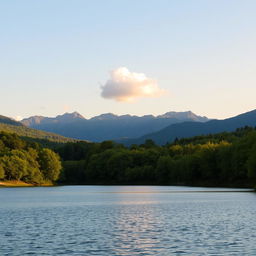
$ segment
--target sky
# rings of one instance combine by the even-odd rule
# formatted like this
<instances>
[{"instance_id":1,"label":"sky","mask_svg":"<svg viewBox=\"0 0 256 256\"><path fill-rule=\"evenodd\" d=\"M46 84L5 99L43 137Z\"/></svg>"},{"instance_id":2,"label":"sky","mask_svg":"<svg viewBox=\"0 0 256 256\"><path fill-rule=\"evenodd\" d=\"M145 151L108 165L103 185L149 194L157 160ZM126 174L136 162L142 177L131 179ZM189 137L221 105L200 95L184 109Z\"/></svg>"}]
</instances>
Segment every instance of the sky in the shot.
<instances>
[{"instance_id":1,"label":"sky","mask_svg":"<svg viewBox=\"0 0 256 256\"><path fill-rule=\"evenodd\" d=\"M250 0L89 0L0 0L0 114L16 118L25 118L33 115L54 116L68 112L77 111L87 118L104 113L143 115L148 114L158 115L170 111L185 111L190 110L199 115L222 119L255 109L256 81L256 0Z\"/></svg>"}]
</instances>

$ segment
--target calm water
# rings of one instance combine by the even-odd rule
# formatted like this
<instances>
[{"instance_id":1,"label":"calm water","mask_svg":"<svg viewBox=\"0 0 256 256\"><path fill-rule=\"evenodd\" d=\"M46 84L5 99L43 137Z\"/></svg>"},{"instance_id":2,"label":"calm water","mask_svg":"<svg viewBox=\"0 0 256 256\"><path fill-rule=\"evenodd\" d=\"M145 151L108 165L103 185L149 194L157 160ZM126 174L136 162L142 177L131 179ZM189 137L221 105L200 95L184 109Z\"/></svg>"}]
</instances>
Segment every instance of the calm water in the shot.
<instances>
[{"instance_id":1,"label":"calm water","mask_svg":"<svg viewBox=\"0 0 256 256\"><path fill-rule=\"evenodd\" d=\"M232 190L179 187L133 186L65 186L67 187L24 188L0 188L0 255L66 255L70 256L75 255L130 255L240 255L256 255L256 194L251 192L236 192Z\"/></svg>"}]
</instances>

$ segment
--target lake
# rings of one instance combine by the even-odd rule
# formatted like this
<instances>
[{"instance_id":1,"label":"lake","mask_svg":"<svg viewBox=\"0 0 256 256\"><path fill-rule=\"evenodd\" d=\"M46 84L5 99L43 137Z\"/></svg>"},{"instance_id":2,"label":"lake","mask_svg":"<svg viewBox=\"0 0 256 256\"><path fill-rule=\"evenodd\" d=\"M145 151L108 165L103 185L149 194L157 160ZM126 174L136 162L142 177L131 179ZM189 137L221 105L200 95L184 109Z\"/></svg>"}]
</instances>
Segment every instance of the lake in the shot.
<instances>
[{"instance_id":1,"label":"lake","mask_svg":"<svg viewBox=\"0 0 256 256\"><path fill-rule=\"evenodd\" d=\"M64 186L57 187L0 188L0 255L69 255L98 255L102 256L127 255L226 255L256 255L256 193L238 189L227 189L163 186Z\"/></svg>"}]
</instances>

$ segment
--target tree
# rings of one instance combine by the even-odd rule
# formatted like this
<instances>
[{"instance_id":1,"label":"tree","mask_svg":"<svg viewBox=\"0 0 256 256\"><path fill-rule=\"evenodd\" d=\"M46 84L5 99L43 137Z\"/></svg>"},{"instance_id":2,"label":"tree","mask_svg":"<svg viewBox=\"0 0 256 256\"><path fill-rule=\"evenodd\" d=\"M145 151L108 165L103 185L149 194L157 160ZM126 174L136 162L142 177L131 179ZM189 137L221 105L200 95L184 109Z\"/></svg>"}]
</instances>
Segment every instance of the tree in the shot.
<instances>
[{"instance_id":1,"label":"tree","mask_svg":"<svg viewBox=\"0 0 256 256\"><path fill-rule=\"evenodd\" d=\"M40 166L37 160L38 158L38 154L37 150L33 149L34 148L29 148L27 152L26 150L24 153L25 160L27 161L28 165L27 175L22 179L26 182L30 182L39 184L43 182L43 176L39 168L40 168Z\"/></svg>"},{"instance_id":2,"label":"tree","mask_svg":"<svg viewBox=\"0 0 256 256\"><path fill-rule=\"evenodd\" d=\"M19 180L24 176L27 174L27 162L16 155L9 155L11 156L6 155L1 158L1 162L4 169L6 178L9 180Z\"/></svg>"},{"instance_id":3,"label":"tree","mask_svg":"<svg viewBox=\"0 0 256 256\"><path fill-rule=\"evenodd\" d=\"M61 169L62 168L61 163L59 157L56 153L49 149L44 148L44 149L41 150L39 154L39 160L40 168L43 174L45 180L54 181L56 181L59 177Z\"/></svg>"},{"instance_id":4,"label":"tree","mask_svg":"<svg viewBox=\"0 0 256 256\"><path fill-rule=\"evenodd\" d=\"M7 147L11 149L23 149L25 147L26 143L26 142L19 138L17 134L13 134L5 132L1 132L0 134L0 138L5 145Z\"/></svg>"}]
</instances>

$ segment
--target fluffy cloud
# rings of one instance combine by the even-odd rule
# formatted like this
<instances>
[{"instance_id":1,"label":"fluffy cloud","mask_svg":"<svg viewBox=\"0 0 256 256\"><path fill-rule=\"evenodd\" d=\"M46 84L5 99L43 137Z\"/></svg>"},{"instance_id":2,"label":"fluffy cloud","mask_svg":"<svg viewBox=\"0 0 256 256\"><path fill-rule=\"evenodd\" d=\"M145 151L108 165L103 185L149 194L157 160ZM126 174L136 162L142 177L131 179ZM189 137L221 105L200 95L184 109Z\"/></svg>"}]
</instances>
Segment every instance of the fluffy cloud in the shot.
<instances>
[{"instance_id":1,"label":"fluffy cloud","mask_svg":"<svg viewBox=\"0 0 256 256\"><path fill-rule=\"evenodd\" d=\"M125 67L121 67L114 70L110 73L110 79L100 88L102 89L101 96L107 99L114 99L118 101L132 101L136 98L143 97L159 97L165 92L159 88L156 80L146 77L146 75L142 73L137 73L131 72Z\"/></svg>"}]
</instances>

